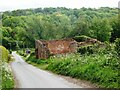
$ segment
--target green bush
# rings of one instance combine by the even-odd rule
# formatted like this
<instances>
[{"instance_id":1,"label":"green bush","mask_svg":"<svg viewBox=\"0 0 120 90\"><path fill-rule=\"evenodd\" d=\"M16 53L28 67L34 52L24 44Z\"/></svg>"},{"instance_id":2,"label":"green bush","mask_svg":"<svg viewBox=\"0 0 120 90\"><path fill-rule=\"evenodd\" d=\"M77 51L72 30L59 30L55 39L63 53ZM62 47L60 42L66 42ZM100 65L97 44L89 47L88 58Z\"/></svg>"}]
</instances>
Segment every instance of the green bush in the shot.
<instances>
[{"instance_id":1,"label":"green bush","mask_svg":"<svg viewBox=\"0 0 120 90\"><path fill-rule=\"evenodd\" d=\"M14 88L14 83L13 76L11 72L11 70L8 64L6 63L5 62L2 66L2 86L3 90L5 88Z\"/></svg>"},{"instance_id":2,"label":"green bush","mask_svg":"<svg viewBox=\"0 0 120 90\"><path fill-rule=\"evenodd\" d=\"M28 61L38 64L47 64L48 62L48 60L42 59L37 59L35 56L34 52L32 53L31 53L29 57L26 58L26 61Z\"/></svg>"},{"instance_id":3,"label":"green bush","mask_svg":"<svg viewBox=\"0 0 120 90\"><path fill-rule=\"evenodd\" d=\"M2 81L0 80L0 84L2 84L0 85L1 87L0 87L1 90L2 88L4 89L4 88L13 88L14 87L14 80L13 80L13 75L12 76L11 70L8 63L10 61L11 58L10 55L8 55L8 50L4 47L3 46L0 46L0 57L2 58L0 59L0 67L1 67L2 71L0 71L0 75L2 77ZM2 61L1 60L2 59ZM1 78L0 79L1 79ZM2 83L1 83L2 82Z\"/></svg>"},{"instance_id":4,"label":"green bush","mask_svg":"<svg viewBox=\"0 0 120 90\"><path fill-rule=\"evenodd\" d=\"M78 42L83 42L87 40L90 40L91 38L87 36L83 35L79 36L74 36L76 37L72 38Z\"/></svg>"},{"instance_id":5,"label":"green bush","mask_svg":"<svg viewBox=\"0 0 120 90\"><path fill-rule=\"evenodd\" d=\"M96 52L97 50L96 51L96 46L94 45L90 45L86 46L82 46L78 48L77 52L83 54L87 53L92 54Z\"/></svg>"},{"instance_id":6,"label":"green bush","mask_svg":"<svg viewBox=\"0 0 120 90\"><path fill-rule=\"evenodd\" d=\"M76 55L69 55L63 58L64 57L55 58L57 57L50 59L52 60L48 65L47 70L50 70L56 73L69 76L81 79L88 80L94 83L96 83L100 85L100 87L107 88L116 88L120 87L119 82L118 84L120 76L118 75L119 71L118 73L119 67L118 58L113 57L109 54L93 54L91 55L80 55L82 56Z\"/></svg>"},{"instance_id":7,"label":"green bush","mask_svg":"<svg viewBox=\"0 0 120 90\"><path fill-rule=\"evenodd\" d=\"M8 51L5 47L1 46L0 47L0 55L2 58L1 57L2 61L3 62L7 62L8 58Z\"/></svg>"},{"instance_id":8,"label":"green bush","mask_svg":"<svg viewBox=\"0 0 120 90\"><path fill-rule=\"evenodd\" d=\"M115 49L119 56L120 56L120 38L117 38L115 41L115 46L116 44Z\"/></svg>"},{"instance_id":9,"label":"green bush","mask_svg":"<svg viewBox=\"0 0 120 90\"><path fill-rule=\"evenodd\" d=\"M25 49L20 49L22 50L19 50L16 52L22 56L27 57L29 54L27 54ZM33 53L34 54L35 53L35 49L34 48L30 48L30 54L32 54Z\"/></svg>"},{"instance_id":10,"label":"green bush","mask_svg":"<svg viewBox=\"0 0 120 90\"><path fill-rule=\"evenodd\" d=\"M42 65L44 66L44 69L49 70L55 73L64 75L69 76L76 78L90 81L94 83L96 83L102 88L120 88L120 84L118 83L120 79L119 72L120 74L119 67L119 59L115 52L114 54L113 52L114 50L114 45L110 44L112 45L107 44L106 46L109 45L109 47L105 48L101 48L97 45L94 45L84 46L79 49L79 53L74 54L58 55L57 57L57 55L46 60L36 59L35 55L34 53L30 55L30 56L27 60L35 63L39 65L39 66ZM86 53L88 54L85 54Z\"/></svg>"},{"instance_id":11,"label":"green bush","mask_svg":"<svg viewBox=\"0 0 120 90\"><path fill-rule=\"evenodd\" d=\"M22 50L19 50L16 52L22 56L25 56L26 53Z\"/></svg>"}]
</instances>

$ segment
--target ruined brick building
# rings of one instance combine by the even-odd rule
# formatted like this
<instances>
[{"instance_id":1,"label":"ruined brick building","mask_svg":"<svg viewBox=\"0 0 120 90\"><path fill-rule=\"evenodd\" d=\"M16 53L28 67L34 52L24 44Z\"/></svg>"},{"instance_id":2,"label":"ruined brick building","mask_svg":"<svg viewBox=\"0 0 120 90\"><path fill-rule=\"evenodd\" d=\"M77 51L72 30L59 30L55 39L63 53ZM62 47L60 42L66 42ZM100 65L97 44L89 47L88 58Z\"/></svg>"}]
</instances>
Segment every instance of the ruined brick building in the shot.
<instances>
[{"instance_id":1,"label":"ruined brick building","mask_svg":"<svg viewBox=\"0 0 120 90\"><path fill-rule=\"evenodd\" d=\"M76 52L77 50L77 42L73 39L64 39L60 40L48 40L50 41L44 40L36 40L35 44L36 42L36 48L35 46L36 50L35 49L36 56L37 58L46 59L44 58L49 58L49 56L57 54L70 53Z\"/></svg>"}]
</instances>

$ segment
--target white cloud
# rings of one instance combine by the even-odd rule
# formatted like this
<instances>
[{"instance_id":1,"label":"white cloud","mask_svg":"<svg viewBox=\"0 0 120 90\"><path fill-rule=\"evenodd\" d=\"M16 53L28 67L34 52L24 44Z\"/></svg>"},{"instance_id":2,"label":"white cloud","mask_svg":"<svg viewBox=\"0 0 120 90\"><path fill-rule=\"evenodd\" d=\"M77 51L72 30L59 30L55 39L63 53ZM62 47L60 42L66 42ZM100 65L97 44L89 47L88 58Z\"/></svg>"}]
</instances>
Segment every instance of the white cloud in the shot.
<instances>
[{"instance_id":1,"label":"white cloud","mask_svg":"<svg viewBox=\"0 0 120 90\"><path fill-rule=\"evenodd\" d=\"M118 7L118 4L119 0L0 0L0 11L12 10L19 9L34 8L43 7L41 8L46 7L61 7L74 8L89 7L93 8L104 7Z\"/></svg>"}]
</instances>

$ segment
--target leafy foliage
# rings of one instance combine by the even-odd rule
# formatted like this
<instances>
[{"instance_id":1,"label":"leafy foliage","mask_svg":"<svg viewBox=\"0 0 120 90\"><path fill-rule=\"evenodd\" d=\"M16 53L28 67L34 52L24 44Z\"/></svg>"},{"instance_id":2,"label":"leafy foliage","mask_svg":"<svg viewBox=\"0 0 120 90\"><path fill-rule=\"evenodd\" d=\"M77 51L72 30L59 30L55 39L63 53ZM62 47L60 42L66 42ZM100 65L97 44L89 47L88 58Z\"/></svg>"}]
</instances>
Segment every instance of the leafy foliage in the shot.
<instances>
[{"instance_id":1,"label":"leafy foliage","mask_svg":"<svg viewBox=\"0 0 120 90\"><path fill-rule=\"evenodd\" d=\"M96 47L93 45L90 45L86 46L82 46L78 48L78 53L84 54L87 53L91 54L96 53Z\"/></svg>"},{"instance_id":2,"label":"leafy foliage","mask_svg":"<svg viewBox=\"0 0 120 90\"><path fill-rule=\"evenodd\" d=\"M36 39L42 39L49 40L53 39L70 38L68 37L72 38L75 36L85 35L90 37L95 38L101 41L109 41L113 42L116 38L119 38L119 32L120 30L118 28L119 20L117 20L118 18L118 9L116 8L110 8L106 7L97 9L87 8L76 9L60 8L45 8L29 9L21 10L9 11L3 12L2 17L3 17L2 21L3 25L2 27L3 37L2 36L3 45L8 49L10 49L10 45L7 43L11 43L12 48L13 50L17 48L13 48L17 45L16 43L17 41L20 48L23 47L23 43L24 45L24 47L32 47L32 49L35 45L34 43Z\"/></svg>"},{"instance_id":3,"label":"leafy foliage","mask_svg":"<svg viewBox=\"0 0 120 90\"><path fill-rule=\"evenodd\" d=\"M112 28L111 27L108 20L106 19L102 19L94 18L92 22L92 24L90 28L90 33L91 37L95 38L101 41L109 41L110 40ZM92 37L92 35L93 35L93 36Z\"/></svg>"},{"instance_id":4,"label":"leafy foliage","mask_svg":"<svg viewBox=\"0 0 120 90\"><path fill-rule=\"evenodd\" d=\"M1 66L0 75L0 89L9 88L14 88L14 82L13 78L10 67L9 68L8 62L10 58L8 55L8 52L6 48L2 46L0 46L0 58L1 56L0 60L1 58L0 63L0 68ZM1 70L2 70L2 71L1 72Z\"/></svg>"},{"instance_id":5,"label":"leafy foliage","mask_svg":"<svg viewBox=\"0 0 120 90\"><path fill-rule=\"evenodd\" d=\"M115 50L116 50L119 56L120 56L120 38L117 38L115 42L116 46L115 45Z\"/></svg>"},{"instance_id":6,"label":"leafy foliage","mask_svg":"<svg viewBox=\"0 0 120 90\"><path fill-rule=\"evenodd\" d=\"M5 88L14 88L14 83L13 76L11 72L12 72L9 65L7 64L9 63L4 63L2 66L2 86L3 90Z\"/></svg>"},{"instance_id":7,"label":"leafy foliage","mask_svg":"<svg viewBox=\"0 0 120 90\"><path fill-rule=\"evenodd\" d=\"M49 70L55 73L64 75L73 77L74 78L85 80L88 80L99 85L99 87L104 88L119 88L120 84L119 83L119 77L120 79L119 72L119 58L114 50L114 46L105 46L109 48L98 48L95 46L93 46L92 47L92 53L91 54L91 50L87 49L85 53L80 54L81 52L80 53L72 54L61 55L57 55L48 59L43 60L41 59L36 59L35 55L33 54L32 54L27 58L27 62L31 63L36 66L40 68ZM82 48L86 48L91 47L91 46L85 47ZM84 49L83 51L85 51Z\"/></svg>"},{"instance_id":8,"label":"leafy foliage","mask_svg":"<svg viewBox=\"0 0 120 90\"><path fill-rule=\"evenodd\" d=\"M93 54L95 55L84 55L79 57L78 55L74 55L68 56L64 58L62 58L62 57L58 59L59 58L53 58L50 60L54 60L48 65L47 69L59 74L65 75L69 75L69 76L82 79L87 80L89 80L93 82L94 83L98 83L100 86L101 87L114 88L112 87L117 88L119 87L118 81L119 83L119 81L120 76L119 78L118 73L119 66L117 58L110 57L109 58L107 54L105 55L100 54L102 55L100 55L96 54L98 55Z\"/></svg>"},{"instance_id":9,"label":"leafy foliage","mask_svg":"<svg viewBox=\"0 0 120 90\"><path fill-rule=\"evenodd\" d=\"M83 35L79 36L75 36L74 39L78 42L82 42L92 39L90 37Z\"/></svg>"},{"instance_id":10,"label":"leafy foliage","mask_svg":"<svg viewBox=\"0 0 120 90\"><path fill-rule=\"evenodd\" d=\"M0 46L0 55L2 60L0 61L3 62L9 62L7 61L8 59L8 52L6 48L2 46Z\"/></svg>"},{"instance_id":11,"label":"leafy foliage","mask_svg":"<svg viewBox=\"0 0 120 90\"><path fill-rule=\"evenodd\" d=\"M120 78L118 74L119 66L119 59L116 53L116 52L119 54L120 39L115 38L120 38L120 31L119 27L120 22L117 8L102 7L97 9L87 8L75 9L61 8L57 7L59 8L43 8L19 10L3 12L2 21L3 25L0 29L3 33L2 39L3 43L3 47L4 46L8 49L16 49L32 47L32 49L35 45L35 40L37 39L52 40L50 39L72 38L73 38L80 42L82 41L86 41L87 39L94 38L103 42L110 42L108 41L114 42L115 39L116 41L115 49L114 50L114 45L107 43L105 48L100 48L98 49L99 46L95 46L93 45L80 47L78 50L78 54L74 55L62 56L58 56L54 58L52 57L47 60L41 60L36 59L34 55L28 56L23 52L25 51L20 51L18 52L22 55L27 56L27 61L36 63L39 65L45 65L46 69L47 69L60 74L67 75L78 78L92 81L93 82L97 83L101 86L99 87L115 88L119 88L119 83L118 83ZM7 56L6 52L5 51L4 59L6 61L8 57ZM84 36L79 36L82 35ZM3 73L4 74L7 72ZM8 84L11 85L13 84Z\"/></svg>"}]
</instances>

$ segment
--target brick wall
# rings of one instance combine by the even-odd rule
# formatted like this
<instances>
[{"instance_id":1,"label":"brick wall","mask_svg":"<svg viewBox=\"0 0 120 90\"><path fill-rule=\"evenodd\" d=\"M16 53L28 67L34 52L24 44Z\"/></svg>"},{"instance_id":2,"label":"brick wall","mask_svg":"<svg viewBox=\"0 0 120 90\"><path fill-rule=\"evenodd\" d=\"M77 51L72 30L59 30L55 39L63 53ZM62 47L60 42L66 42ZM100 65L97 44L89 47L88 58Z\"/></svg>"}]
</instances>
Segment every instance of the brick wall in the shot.
<instances>
[{"instance_id":1,"label":"brick wall","mask_svg":"<svg viewBox=\"0 0 120 90\"><path fill-rule=\"evenodd\" d=\"M37 40L36 43L36 57L39 58L47 58L51 55L59 54L68 53L72 53L77 51L77 42L75 40L71 39L65 39L61 40L49 40L51 41Z\"/></svg>"}]
</instances>

